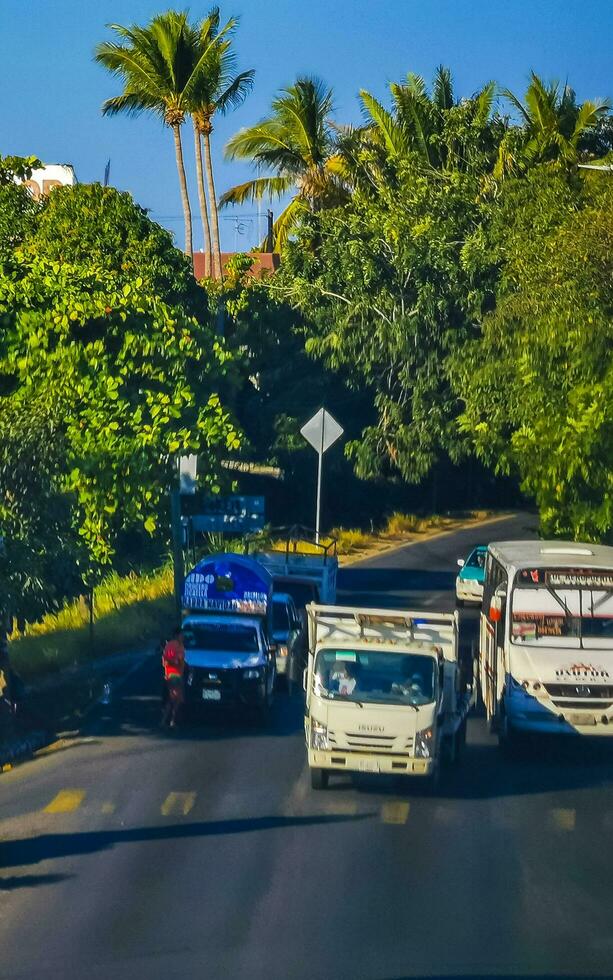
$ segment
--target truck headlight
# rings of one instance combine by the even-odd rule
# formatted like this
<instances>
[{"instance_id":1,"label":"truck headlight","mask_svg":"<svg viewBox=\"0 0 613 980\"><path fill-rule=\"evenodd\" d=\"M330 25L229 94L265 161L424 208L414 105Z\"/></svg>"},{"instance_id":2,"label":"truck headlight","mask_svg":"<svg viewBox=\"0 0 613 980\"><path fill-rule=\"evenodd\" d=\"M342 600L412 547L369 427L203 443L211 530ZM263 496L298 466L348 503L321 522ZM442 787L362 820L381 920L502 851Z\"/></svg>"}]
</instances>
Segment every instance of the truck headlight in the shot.
<instances>
[{"instance_id":1,"label":"truck headlight","mask_svg":"<svg viewBox=\"0 0 613 980\"><path fill-rule=\"evenodd\" d=\"M421 731L417 732L415 739L415 756L418 758L431 758L434 753L434 732L432 726Z\"/></svg>"},{"instance_id":2,"label":"truck headlight","mask_svg":"<svg viewBox=\"0 0 613 980\"><path fill-rule=\"evenodd\" d=\"M327 726L314 721L311 724L311 748L315 750L329 750L328 731Z\"/></svg>"},{"instance_id":3,"label":"truck headlight","mask_svg":"<svg viewBox=\"0 0 613 980\"><path fill-rule=\"evenodd\" d=\"M259 668L251 668L243 671L243 677L246 679L255 680L260 679L262 673Z\"/></svg>"}]
</instances>

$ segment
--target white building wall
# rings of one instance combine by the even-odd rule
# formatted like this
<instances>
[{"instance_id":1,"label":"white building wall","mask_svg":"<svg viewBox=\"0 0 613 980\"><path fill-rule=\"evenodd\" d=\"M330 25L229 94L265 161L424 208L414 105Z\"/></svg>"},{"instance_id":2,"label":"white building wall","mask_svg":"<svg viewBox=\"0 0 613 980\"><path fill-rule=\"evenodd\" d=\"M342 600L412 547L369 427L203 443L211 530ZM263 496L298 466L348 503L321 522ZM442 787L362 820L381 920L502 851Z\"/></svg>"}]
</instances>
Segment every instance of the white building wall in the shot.
<instances>
[{"instance_id":1,"label":"white building wall","mask_svg":"<svg viewBox=\"0 0 613 980\"><path fill-rule=\"evenodd\" d=\"M77 180L74 169L71 165L46 165L43 167L33 171L30 179L25 182L30 189L34 197L37 199L46 194L56 186L74 186L77 182Z\"/></svg>"}]
</instances>

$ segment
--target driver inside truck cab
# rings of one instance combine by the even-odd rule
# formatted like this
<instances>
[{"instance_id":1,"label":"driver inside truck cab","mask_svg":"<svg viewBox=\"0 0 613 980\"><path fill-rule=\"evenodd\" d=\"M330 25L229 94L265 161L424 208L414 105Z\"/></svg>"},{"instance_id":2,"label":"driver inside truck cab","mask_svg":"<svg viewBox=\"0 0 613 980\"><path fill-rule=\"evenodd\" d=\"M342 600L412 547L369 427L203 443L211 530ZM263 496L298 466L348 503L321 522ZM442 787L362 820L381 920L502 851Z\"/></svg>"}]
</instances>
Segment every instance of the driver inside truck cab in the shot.
<instances>
[{"instance_id":1,"label":"driver inside truck cab","mask_svg":"<svg viewBox=\"0 0 613 980\"><path fill-rule=\"evenodd\" d=\"M339 661L331 673L330 680L335 689L342 695L351 695L354 691L357 685L356 668L355 663L346 661Z\"/></svg>"}]
</instances>

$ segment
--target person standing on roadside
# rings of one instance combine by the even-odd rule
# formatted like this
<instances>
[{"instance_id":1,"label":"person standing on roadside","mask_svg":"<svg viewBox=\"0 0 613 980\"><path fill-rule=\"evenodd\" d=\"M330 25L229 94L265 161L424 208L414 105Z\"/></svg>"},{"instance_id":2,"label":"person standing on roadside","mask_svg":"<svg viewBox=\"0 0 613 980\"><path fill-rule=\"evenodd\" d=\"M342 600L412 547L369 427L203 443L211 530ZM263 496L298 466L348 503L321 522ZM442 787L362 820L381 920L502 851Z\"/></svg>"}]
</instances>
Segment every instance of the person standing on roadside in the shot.
<instances>
[{"instance_id":1,"label":"person standing on roadside","mask_svg":"<svg viewBox=\"0 0 613 980\"><path fill-rule=\"evenodd\" d=\"M184 689L183 684L185 661L185 651L182 631L180 627L174 631L172 639L167 642L164 648L162 656L162 662L167 693L167 700L163 707L162 723L172 728L176 726L177 717L184 700Z\"/></svg>"}]
</instances>

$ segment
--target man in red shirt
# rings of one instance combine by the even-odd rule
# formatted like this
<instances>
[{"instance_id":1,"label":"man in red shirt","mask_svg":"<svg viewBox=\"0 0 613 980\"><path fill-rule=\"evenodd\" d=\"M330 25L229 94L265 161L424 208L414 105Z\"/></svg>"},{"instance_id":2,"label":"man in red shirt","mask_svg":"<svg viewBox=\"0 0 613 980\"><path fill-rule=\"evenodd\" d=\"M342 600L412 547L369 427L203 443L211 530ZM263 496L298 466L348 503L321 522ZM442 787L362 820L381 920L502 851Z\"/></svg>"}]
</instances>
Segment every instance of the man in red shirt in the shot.
<instances>
[{"instance_id":1,"label":"man in red shirt","mask_svg":"<svg viewBox=\"0 0 613 980\"><path fill-rule=\"evenodd\" d=\"M173 634L173 638L166 643L162 656L162 662L168 697L163 709L162 724L168 724L171 728L176 726L177 715L184 700L184 693L183 680L185 664L185 650L183 640L183 633L178 627Z\"/></svg>"}]
</instances>

